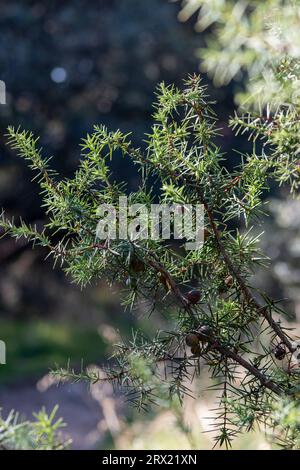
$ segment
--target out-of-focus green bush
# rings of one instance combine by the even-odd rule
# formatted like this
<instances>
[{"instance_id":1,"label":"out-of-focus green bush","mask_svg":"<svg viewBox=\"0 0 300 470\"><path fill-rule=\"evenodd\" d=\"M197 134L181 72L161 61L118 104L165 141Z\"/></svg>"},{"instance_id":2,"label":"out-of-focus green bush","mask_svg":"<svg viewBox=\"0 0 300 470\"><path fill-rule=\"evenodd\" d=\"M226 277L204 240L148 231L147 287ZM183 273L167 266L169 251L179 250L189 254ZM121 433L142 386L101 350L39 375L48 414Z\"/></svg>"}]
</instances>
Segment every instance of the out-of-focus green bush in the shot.
<instances>
[{"instance_id":1,"label":"out-of-focus green bush","mask_svg":"<svg viewBox=\"0 0 300 470\"><path fill-rule=\"evenodd\" d=\"M243 83L237 91L236 96L237 103L257 108L271 101L275 106L285 103L292 103L299 94L299 66L295 67L285 84L279 81L276 72L285 57L290 61L298 61L300 57L300 4L298 0L245 0L183 0L178 19L185 21L197 13L196 24L196 30L200 32L210 30L205 34L206 40L206 45L198 50L198 55L201 60L201 68L211 76L217 86L227 85L233 78Z\"/></svg>"}]
</instances>

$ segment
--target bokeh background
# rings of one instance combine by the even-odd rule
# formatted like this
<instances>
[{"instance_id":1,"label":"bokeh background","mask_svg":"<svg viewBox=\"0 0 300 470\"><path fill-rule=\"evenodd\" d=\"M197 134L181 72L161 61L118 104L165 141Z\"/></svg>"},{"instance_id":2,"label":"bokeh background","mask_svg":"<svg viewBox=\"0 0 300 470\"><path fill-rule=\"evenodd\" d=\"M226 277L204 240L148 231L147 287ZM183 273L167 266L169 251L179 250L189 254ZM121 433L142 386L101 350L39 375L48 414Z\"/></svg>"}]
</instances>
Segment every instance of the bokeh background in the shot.
<instances>
[{"instance_id":1,"label":"bokeh background","mask_svg":"<svg viewBox=\"0 0 300 470\"><path fill-rule=\"evenodd\" d=\"M156 85L162 80L179 85L186 76L199 70L198 48L203 45L202 34L195 33L193 17L186 24L177 21L181 3L164 0L75 0L71 2L30 0L24 1L0 0L0 79L6 83L8 104L0 106L0 205L5 208L8 215L42 226L45 217L41 208L37 185L31 181L32 176L24 164L6 145L5 129L10 124L34 131L38 136L47 156L53 155L53 164L63 177L72 175L80 157L80 141L96 122L111 128L133 133L133 141L138 146L143 146L143 134L149 130ZM53 269L51 260L45 260L45 252L41 249L32 250L27 244L3 238L0 244L0 337L7 344L7 364L0 367L0 406L5 415L12 407L28 417L43 405L50 409L57 402L68 426L67 431L73 439L73 448L102 448L106 447L129 448L185 448L190 444L178 426L174 426L174 416L169 409L139 417L109 385L89 391L84 385L66 384L55 387L46 373L57 364L64 367L69 359L76 368L84 358L84 363L101 365L110 355L112 345L120 335L127 336L136 324L151 335L154 322L143 318L141 312L133 316L121 309L118 289L109 292L103 281L81 292L58 268ZM277 298L290 298L286 304L293 323L300 315L300 250L299 233L300 209L298 201L288 202L286 195L273 190L262 246L272 259L272 266L267 275L258 272L256 281ZM238 154L231 150L247 151L247 142L234 136L226 124L234 109L233 94L236 83L216 89L204 75L210 96L217 102L215 107L223 136L220 142L223 151L229 154L230 165L234 165ZM205 415L210 405L210 398L203 393L200 401L188 401L184 410L198 428L206 429ZM112 162L117 178L124 179L135 189L138 180L127 159ZM196 435L198 447L211 448L210 437ZM260 446L268 445L259 437L254 437ZM244 447L254 445L252 441L236 444Z\"/></svg>"}]
</instances>

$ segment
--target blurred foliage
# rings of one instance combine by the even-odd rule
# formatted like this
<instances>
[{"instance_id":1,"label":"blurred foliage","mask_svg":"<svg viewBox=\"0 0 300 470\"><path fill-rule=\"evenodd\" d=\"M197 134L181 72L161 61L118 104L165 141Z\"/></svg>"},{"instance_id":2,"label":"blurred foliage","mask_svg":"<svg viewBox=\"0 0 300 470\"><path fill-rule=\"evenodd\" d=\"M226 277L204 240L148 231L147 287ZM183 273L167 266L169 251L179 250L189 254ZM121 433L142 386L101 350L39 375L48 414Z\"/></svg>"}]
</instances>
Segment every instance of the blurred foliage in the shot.
<instances>
[{"instance_id":1,"label":"blurred foliage","mask_svg":"<svg viewBox=\"0 0 300 470\"><path fill-rule=\"evenodd\" d=\"M290 313L291 319L297 324L300 320L300 272L299 268L300 254L300 201L289 197L279 199L278 197L271 199L268 210L269 217L265 220L265 232L262 238L262 248L271 261L269 275L265 276L263 272L257 273L256 283L260 284L264 283L268 292L273 292L275 297L280 298Z\"/></svg>"},{"instance_id":2,"label":"blurred foliage","mask_svg":"<svg viewBox=\"0 0 300 470\"><path fill-rule=\"evenodd\" d=\"M34 420L30 421L20 420L18 414L12 410L5 419L0 416L0 449L11 450L62 450L67 448L71 442L62 437L60 430L66 426L62 418L56 418L58 407L56 405L49 415L43 407L39 412L34 414Z\"/></svg>"},{"instance_id":3,"label":"blurred foliage","mask_svg":"<svg viewBox=\"0 0 300 470\"><path fill-rule=\"evenodd\" d=\"M207 393L201 393L201 398L196 399L185 399L183 411L180 415L171 408L166 409L162 407L154 414L141 416L137 415L133 421L122 428L107 447L119 449L141 449L150 450L155 449L160 450L173 449L208 450L212 448L216 432L212 430L214 419L214 415L211 409L213 405L212 395ZM284 399L275 402L273 413L275 428L269 427L265 429L256 426L251 433L245 433L236 438L232 444L232 450L278 450L291 447L293 443L289 436L295 436L298 440L300 420L298 403ZM200 388L198 383L194 387Z\"/></svg>"},{"instance_id":4,"label":"blurred foliage","mask_svg":"<svg viewBox=\"0 0 300 470\"><path fill-rule=\"evenodd\" d=\"M69 5L57 1L49 3L34 0L23 4L13 1L2 4L1 27L1 50L0 61L2 73L1 79L7 84L8 104L1 108L1 125L11 122L38 131L50 154L56 152L56 165L65 172L71 172L78 159L77 145L79 138L89 130L93 124L99 120L110 123L126 130L134 127L141 136L149 120L154 87L158 80L167 79L176 81L188 70L194 71L196 64L192 54L185 54L197 40L188 28L183 28L175 22L176 9L161 0L155 0L151 3L134 0L110 0L94 1L78 0ZM2 159L11 160L12 156L2 146ZM30 203L24 199L22 190L23 204ZM5 44L10 44L9 54ZM31 203L37 204L32 198Z\"/></svg>"},{"instance_id":5,"label":"blurred foliage","mask_svg":"<svg viewBox=\"0 0 300 470\"><path fill-rule=\"evenodd\" d=\"M299 435L300 423L300 410L298 401L291 401L284 397L283 399L274 404L273 417L275 427L273 436L271 433L272 437L276 439L281 448L295 448L299 449L300 445ZM279 423L279 429L275 426Z\"/></svg>"},{"instance_id":6,"label":"blurred foliage","mask_svg":"<svg viewBox=\"0 0 300 470\"><path fill-rule=\"evenodd\" d=\"M218 86L227 84L233 79L243 81L243 90L236 93L237 103L257 108L270 102L275 106L288 102L293 102L299 93L298 68L297 62L300 57L300 38L299 34L300 18L300 4L298 0L241 0L237 1L227 0L183 0L179 19L185 21L197 12L196 30L201 31L208 29L206 36L206 45L199 50L199 56L201 60L201 68L213 77L214 83ZM278 79L277 69L285 58L296 64L293 71L289 72L286 81ZM293 79L297 74L297 81Z\"/></svg>"},{"instance_id":7,"label":"blurred foliage","mask_svg":"<svg viewBox=\"0 0 300 470\"><path fill-rule=\"evenodd\" d=\"M58 323L43 320L15 321L1 318L0 323L1 338L7 345L7 364L0 369L0 383L7 384L12 381L21 380L27 377L37 377L41 374L46 373L56 365L65 365L69 357L72 364L77 365L83 360L90 362L97 362L103 357L106 347L104 340L95 329L68 324Z\"/></svg>"}]
</instances>

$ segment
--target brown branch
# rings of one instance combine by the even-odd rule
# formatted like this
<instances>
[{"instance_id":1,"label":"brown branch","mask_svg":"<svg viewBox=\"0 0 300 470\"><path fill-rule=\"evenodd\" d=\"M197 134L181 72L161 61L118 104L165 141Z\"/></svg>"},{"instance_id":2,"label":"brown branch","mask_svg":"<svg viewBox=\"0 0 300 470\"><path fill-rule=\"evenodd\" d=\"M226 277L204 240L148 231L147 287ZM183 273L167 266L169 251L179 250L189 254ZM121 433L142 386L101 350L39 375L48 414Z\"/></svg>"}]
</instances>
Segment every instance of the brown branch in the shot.
<instances>
[{"instance_id":1,"label":"brown branch","mask_svg":"<svg viewBox=\"0 0 300 470\"><path fill-rule=\"evenodd\" d=\"M213 347L219 351L224 356L232 359L239 364L248 371L259 380L262 385L275 393L275 394L280 395L283 393L282 389L274 382L263 374L254 366L249 362L242 357L231 350L225 346L221 345L218 341L214 342L213 338L211 341Z\"/></svg>"},{"instance_id":2,"label":"brown branch","mask_svg":"<svg viewBox=\"0 0 300 470\"><path fill-rule=\"evenodd\" d=\"M246 300L254 306L258 313L264 317L276 334L286 346L291 353L294 353L294 348L288 337L283 331L281 327L273 318L271 312L268 311L268 307L260 304L252 295L244 280L234 266L221 240L220 234L214 221L213 212L209 207L197 184L193 182L192 184L198 192L201 202L205 207L214 236L216 240L219 252L223 258L231 274L235 277L238 282ZM180 179L184 180L186 184L191 184L191 181L185 175L179 174L163 167L160 163L157 170L166 172L171 178ZM146 160L149 165L156 166L153 162Z\"/></svg>"},{"instance_id":3,"label":"brown branch","mask_svg":"<svg viewBox=\"0 0 300 470\"><path fill-rule=\"evenodd\" d=\"M228 358L232 359L243 367L259 380L261 384L278 395L282 393L281 389L278 385L263 374L254 366L249 362L233 351L220 343L219 341L212 337L205 337L210 342L214 349L218 350L221 354ZM149 264L158 272L164 275L167 279L171 289L173 293L178 299L181 303L183 307L196 323L197 325L197 319L192 311L188 301L181 292L178 286L172 277L164 266L158 261L148 260ZM154 252L152 255L155 256ZM226 251L225 254L227 256Z\"/></svg>"},{"instance_id":4,"label":"brown branch","mask_svg":"<svg viewBox=\"0 0 300 470\"><path fill-rule=\"evenodd\" d=\"M222 344L212 336L208 337L206 335L205 339L210 345L211 349L215 349L222 355L226 358L229 358L240 365L258 379L262 386L266 387L277 395L282 395L283 391L275 382L262 373L254 366L250 362L246 360L238 354L234 352L230 349ZM178 357L174 358L168 355L157 360L159 361L167 361L169 360L182 361L186 359L183 356L182 358Z\"/></svg>"},{"instance_id":5,"label":"brown branch","mask_svg":"<svg viewBox=\"0 0 300 470\"><path fill-rule=\"evenodd\" d=\"M191 318L195 324L195 326L198 326L198 321L194 313L188 300L182 293L180 289L175 281L171 275L165 267L157 258L156 254L147 249L147 251L151 258L147 260L150 266L155 269L159 273L163 275L173 294L178 300L181 305Z\"/></svg>"},{"instance_id":6,"label":"brown branch","mask_svg":"<svg viewBox=\"0 0 300 470\"><path fill-rule=\"evenodd\" d=\"M205 339L210 343L212 347L220 352L224 356L232 359L243 367L259 380L261 384L278 395L282 393L282 389L258 370L258 369L232 350L222 344L214 338L209 336L205 336ZM147 261L152 268L158 273L162 274L167 281L173 294L179 301L185 311L187 312L194 322L198 330L199 326L198 321L188 301L181 291L176 282L162 263L157 259L156 254L147 249L148 254L154 259L148 259ZM104 244L92 244L89 248L106 250L109 248ZM160 361L165 360L172 360L171 356L159 359ZM111 380L111 377L107 378ZM113 377L115 380L117 377ZM226 251L225 254L227 258Z\"/></svg>"},{"instance_id":7,"label":"brown branch","mask_svg":"<svg viewBox=\"0 0 300 470\"><path fill-rule=\"evenodd\" d=\"M268 309L268 307L260 304L252 295L243 278L233 264L223 244L218 230L214 220L213 211L209 206L198 186L196 187L202 204L203 204L206 210L210 225L214 235L217 244L218 250L227 266L231 274L235 277L246 300L254 306L258 313L264 317L272 329L285 345L292 354L295 350L291 342L288 337L283 331L280 325L273 319L272 314ZM191 104L200 121L203 119L202 113L199 109L197 103Z\"/></svg>"},{"instance_id":8,"label":"brown branch","mask_svg":"<svg viewBox=\"0 0 300 470\"><path fill-rule=\"evenodd\" d=\"M213 217L213 213L201 193L201 202L205 207L209 220L210 225L214 234L217 244L218 250L232 275L235 277L238 282L246 300L250 303L266 318L270 325L286 346L287 346L292 353L293 349L291 344L279 325L275 322L270 314L268 314L266 306L261 306L253 297L244 280L234 266L221 240L220 235ZM244 368L260 381L262 385L278 395L282 394L282 390L277 384L267 377L248 361L227 347L223 345L217 340L210 338L209 340L214 349L218 350L222 355L233 360ZM166 280L173 294L179 301L183 308L193 320L197 326L198 321L188 301L181 291L176 282L162 263L158 260L156 254L147 250L151 258L147 260L149 265L157 272L163 275ZM100 244L94 244L91 248L107 249L106 245Z\"/></svg>"},{"instance_id":9,"label":"brown branch","mask_svg":"<svg viewBox=\"0 0 300 470\"><path fill-rule=\"evenodd\" d=\"M273 318L271 313L268 309L268 306L264 306L259 303L252 295L243 278L233 264L223 244L218 230L213 217L213 212L210 208L199 190L201 201L205 208L209 221L212 230L217 244L218 249L231 274L235 277L245 298L245 300L252 304L260 315L262 315L267 321L272 329L285 345L292 354L294 352L294 348L292 344L287 336L283 331L281 327Z\"/></svg>"}]
</instances>

